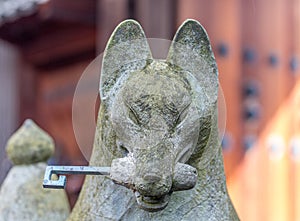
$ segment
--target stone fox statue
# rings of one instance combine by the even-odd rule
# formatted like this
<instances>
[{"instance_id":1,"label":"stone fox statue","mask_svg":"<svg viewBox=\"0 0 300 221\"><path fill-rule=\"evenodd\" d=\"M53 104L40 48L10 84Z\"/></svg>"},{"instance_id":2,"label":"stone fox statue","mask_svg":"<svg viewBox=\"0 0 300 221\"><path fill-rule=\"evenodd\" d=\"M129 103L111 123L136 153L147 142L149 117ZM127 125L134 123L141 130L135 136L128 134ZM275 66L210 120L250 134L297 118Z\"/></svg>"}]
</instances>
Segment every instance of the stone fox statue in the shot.
<instances>
[{"instance_id":1,"label":"stone fox statue","mask_svg":"<svg viewBox=\"0 0 300 221\"><path fill-rule=\"evenodd\" d=\"M163 60L157 60L153 59L144 33L140 25L134 20L126 20L115 29L108 43L104 55L100 83L101 106L99 111L93 151L90 164L94 166L111 166L111 175L114 181L108 177L100 176L93 176L87 177L76 205L68 220L98 220L203 220L239 220L227 192L221 148L218 137L217 114L218 72L215 60L207 34L203 27L196 20L186 20L178 30L171 44L167 58Z\"/></svg>"}]
</instances>

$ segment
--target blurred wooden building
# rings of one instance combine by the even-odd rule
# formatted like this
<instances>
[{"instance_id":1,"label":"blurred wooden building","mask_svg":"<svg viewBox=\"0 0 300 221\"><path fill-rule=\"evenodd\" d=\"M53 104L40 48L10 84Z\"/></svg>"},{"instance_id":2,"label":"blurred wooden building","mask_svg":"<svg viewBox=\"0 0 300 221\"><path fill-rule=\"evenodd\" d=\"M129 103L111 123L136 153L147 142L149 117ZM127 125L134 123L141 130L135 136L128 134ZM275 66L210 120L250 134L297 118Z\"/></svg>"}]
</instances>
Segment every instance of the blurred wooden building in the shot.
<instances>
[{"instance_id":1,"label":"blurred wooden building","mask_svg":"<svg viewBox=\"0 0 300 221\"><path fill-rule=\"evenodd\" d=\"M194 18L201 22L209 34L219 67L219 75L226 105L226 116L220 111L222 118L226 118L226 128L222 143L229 189L241 220L271 220L300 220L300 92L299 69L300 45L300 0L247 0L243 1L233 0L223 1L209 0L29 0L0 0L0 7L0 101L0 167L0 183L9 167L4 151L5 143L11 133L27 118L32 118L55 138L56 146L56 153L51 163L77 165L88 164L80 150L76 141L72 124L72 108L73 96L78 82L87 66L102 52L111 33L118 23L127 18L134 18L140 22L149 38L171 39L179 25L187 18ZM74 204L82 182L82 177L71 176L67 188L71 204ZM100 100L95 105L96 110Z\"/></svg>"}]
</instances>

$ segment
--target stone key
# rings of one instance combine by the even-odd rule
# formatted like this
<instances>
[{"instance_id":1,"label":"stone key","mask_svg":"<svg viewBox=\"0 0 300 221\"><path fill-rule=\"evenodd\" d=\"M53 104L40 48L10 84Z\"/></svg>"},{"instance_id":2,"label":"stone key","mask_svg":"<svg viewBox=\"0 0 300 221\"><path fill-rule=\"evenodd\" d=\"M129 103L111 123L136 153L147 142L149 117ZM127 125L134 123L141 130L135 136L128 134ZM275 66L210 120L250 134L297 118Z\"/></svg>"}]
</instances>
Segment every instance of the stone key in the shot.
<instances>
[{"instance_id":1,"label":"stone key","mask_svg":"<svg viewBox=\"0 0 300 221\"><path fill-rule=\"evenodd\" d=\"M43 186L44 188L63 189L65 188L66 182L67 180L65 175L72 174L97 175L110 175L110 167L102 167L82 166L47 166L45 173L43 182ZM51 176L54 174L58 175L58 180L52 180Z\"/></svg>"},{"instance_id":2,"label":"stone key","mask_svg":"<svg viewBox=\"0 0 300 221\"><path fill-rule=\"evenodd\" d=\"M124 158L119 158L112 161L111 167L82 166L47 166L44 177L43 184L43 188L64 189L66 184L67 179L65 175L73 174L96 175L106 175L115 183L126 187L133 190L137 190L134 184L134 165L131 158L126 157ZM196 185L197 179L197 173L196 169L189 165L181 163L176 163L174 170L173 183L171 191L179 191L191 189ZM52 179L52 174L59 175L57 180ZM155 182L155 180L152 181Z\"/></svg>"}]
</instances>

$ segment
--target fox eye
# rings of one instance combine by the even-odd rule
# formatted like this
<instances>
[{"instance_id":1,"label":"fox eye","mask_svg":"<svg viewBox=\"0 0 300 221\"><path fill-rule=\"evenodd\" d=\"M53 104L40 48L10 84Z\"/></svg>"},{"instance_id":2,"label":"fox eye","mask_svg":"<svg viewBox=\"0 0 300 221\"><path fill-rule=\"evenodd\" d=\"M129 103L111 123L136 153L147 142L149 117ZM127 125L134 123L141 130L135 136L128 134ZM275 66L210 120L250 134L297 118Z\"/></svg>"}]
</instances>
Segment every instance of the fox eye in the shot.
<instances>
[{"instance_id":1,"label":"fox eye","mask_svg":"<svg viewBox=\"0 0 300 221\"><path fill-rule=\"evenodd\" d=\"M189 105L187 106L183 109L184 110L180 112L182 113L180 113L176 123L177 125L181 123L186 117L188 115L189 109Z\"/></svg>"},{"instance_id":2,"label":"fox eye","mask_svg":"<svg viewBox=\"0 0 300 221\"><path fill-rule=\"evenodd\" d=\"M129 117L132 122L136 124L140 123L139 122L137 117L135 113L132 109L129 108Z\"/></svg>"},{"instance_id":3,"label":"fox eye","mask_svg":"<svg viewBox=\"0 0 300 221\"><path fill-rule=\"evenodd\" d=\"M125 157L128 155L129 151L123 144L122 142L118 141L117 142L117 146L118 148L121 152L124 158Z\"/></svg>"}]
</instances>

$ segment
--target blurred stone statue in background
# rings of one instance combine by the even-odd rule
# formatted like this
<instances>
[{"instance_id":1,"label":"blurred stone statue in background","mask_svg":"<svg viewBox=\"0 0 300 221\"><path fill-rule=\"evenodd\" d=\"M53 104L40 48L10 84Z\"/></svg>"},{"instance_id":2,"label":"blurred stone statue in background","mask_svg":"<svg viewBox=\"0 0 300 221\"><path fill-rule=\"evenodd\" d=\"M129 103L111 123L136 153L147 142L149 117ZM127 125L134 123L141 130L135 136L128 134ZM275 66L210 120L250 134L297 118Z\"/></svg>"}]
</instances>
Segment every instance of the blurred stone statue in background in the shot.
<instances>
[{"instance_id":1,"label":"blurred stone statue in background","mask_svg":"<svg viewBox=\"0 0 300 221\"><path fill-rule=\"evenodd\" d=\"M27 119L24 123L11 137L7 143L6 151L9 158L13 163L14 165L9 172L0 189L0 221L47 221L51 220L60 221L64 221L69 215L70 210L67 196L64 190L44 190L41 184L43 180L44 172L47 166L46 161L51 157L54 152L54 143L52 138L31 120Z\"/></svg>"}]
</instances>

